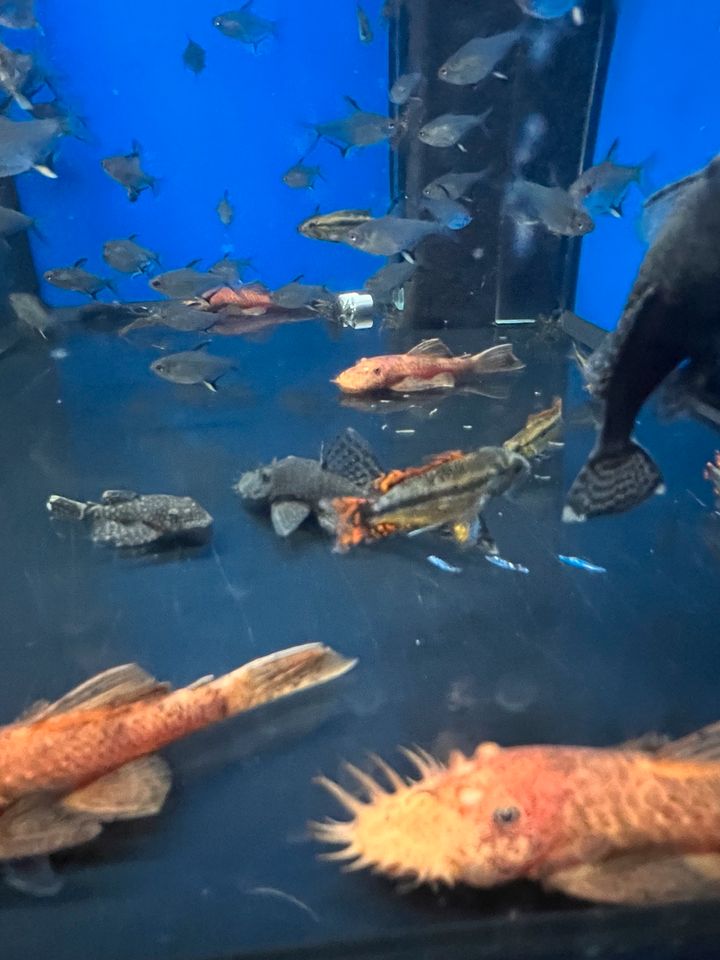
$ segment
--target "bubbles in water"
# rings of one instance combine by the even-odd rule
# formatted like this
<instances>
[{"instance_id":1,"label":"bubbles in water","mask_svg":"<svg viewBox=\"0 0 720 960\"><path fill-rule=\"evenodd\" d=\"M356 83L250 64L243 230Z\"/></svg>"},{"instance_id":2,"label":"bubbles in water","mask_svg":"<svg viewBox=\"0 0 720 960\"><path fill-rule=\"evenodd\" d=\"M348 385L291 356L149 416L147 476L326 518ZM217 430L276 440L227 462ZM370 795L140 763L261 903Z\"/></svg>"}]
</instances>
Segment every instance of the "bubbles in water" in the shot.
<instances>
[{"instance_id":1,"label":"bubbles in water","mask_svg":"<svg viewBox=\"0 0 720 960\"><path fill-rule=\"evenodd\" d=\"M495 702L503 709L512 713L520 713L527 709L535 700L538 694L537 685L529 678L511 674L505 674L498 680L495 693Z\"/></svg>"}]
</instances>

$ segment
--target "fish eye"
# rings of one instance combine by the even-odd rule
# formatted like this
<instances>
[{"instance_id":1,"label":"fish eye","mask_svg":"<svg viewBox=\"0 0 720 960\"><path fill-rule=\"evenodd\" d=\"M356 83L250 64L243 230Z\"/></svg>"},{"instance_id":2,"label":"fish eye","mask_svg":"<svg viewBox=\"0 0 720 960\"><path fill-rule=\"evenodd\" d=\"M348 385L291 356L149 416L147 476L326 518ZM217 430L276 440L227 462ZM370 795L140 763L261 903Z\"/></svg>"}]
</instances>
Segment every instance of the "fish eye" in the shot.
<instances>
[{"instance_id":1,"label":"fish eye","mask_svg":"<svg viewBox=\"0 0 720 960\"><path fill-rule=\"evenodd\" d=\"M347 234L348 241L353 242L357 242L358 238L358 234L356 232L352 231Z\"/></svg>"},{"instance_id":2,"label":"fish eye","mask_svg":"<svg viewBox=\"0 0 720 960\"><path fill-rule=\"evenodd\" d=\"M517 822L521 815L519 808L512 806L497 808L493 813L493 819L494 823L500 826L505 826Z\"/></svg>"},{"instance_id":3,"label":"fish eye","mask_svg":"<svg viewBox=\"0 0 720 960\"><path fill-rule=\"evenodd\" d=\"M373 369L373 375L378 376L380 376L383 370L379 367L377 367Z\"/></svg>"},{"instance_id":4,"label":"fish eye","mask_svg":"<svg viewBox=\"0 0 720 960\"><path fill-rule=\"evenodd\" d=\"M448 71L447 67L443 66L441 67L440 67L438 71L438 75L440 78L444 78L448 75Z\"/></svg>"},{"instance_id":5,"label":"fish eye","mask_svg":"<svg viewBox=\"0 0 720 960\"><path fill-rule=\"evenodd\" d=\"M260 470L260 479L266 482L270 480L272 475L269 469L265 468Z\"/></svg>"}]
</instances>

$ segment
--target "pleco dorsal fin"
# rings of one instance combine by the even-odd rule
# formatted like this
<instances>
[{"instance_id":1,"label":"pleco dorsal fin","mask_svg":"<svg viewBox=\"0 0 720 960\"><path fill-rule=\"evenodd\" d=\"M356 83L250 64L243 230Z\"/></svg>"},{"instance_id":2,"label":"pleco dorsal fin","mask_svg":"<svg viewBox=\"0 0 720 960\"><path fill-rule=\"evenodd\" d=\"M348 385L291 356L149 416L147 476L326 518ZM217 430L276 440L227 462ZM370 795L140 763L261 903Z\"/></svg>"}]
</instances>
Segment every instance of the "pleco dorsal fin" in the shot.
<instances>
[{"instance_id":1,"label":"pleco dorsal fin","mask_svg":"<svg viewBox=\"0 0 720 960\"><path fill-rule=\"evenodd\" d=\"M105 490L101 496L101 502L106 505L109 505L132 501L137 499L138 495L136 492L128 490Z\"/></svg>"},{"instance_id":2,"label":"pleco dorsal fin","mask_svg":"<svg viewBox=\"0 0 720 960\"><path fill-rule=\"evenodd\" d=\"M82 844L96 837L103 828L97 818L65 810L53 798L34 795L20 799L0 815L0 860L6 860L37 856Z\"/></svg>"},{"instance_id":3,"label":"pleco dorsal fin","mask_svg":"<svg viewBox=\"0 0 720 960\"><path fill-rule=\"evenodd\" d=\"M367 441L356 431L352 428L348 428L323 448L321 456L321 465L325 470L339 475L362 487L367 485L383 473L383 469L379 464Z\"/></svg>"},{"instance_id":4,"label":"pleco dorsal fin","mask_svg":"<svg viewBox=\"0 0 720 960\"><path fill-rule=\"evenodd\" d=\"M136 664L126 664L111 668L86 681L69 692L56 702L48 704L32 715L32 723L74 710L86 710L119 705L137 701L169 690L169 684L159 682Z\"/></svg>"},{"instance_id":5,"label":"pleco dorsal fin","mask_svg":"<svg viewBox=\"0 0 720 960\"><path fill-rule=\"evenodd\" d=\"M271 510L271 519L276 535L286 537L293 533L304 521L310 513L310 508L307 504L297 500L277 500L272 503Z\"/></svg>"},{"instance_id":6,"label":"pleco dorsal fin","mask_svg":"<svg viewBox=\"0 0 720 960\"><path fill-rule=\"evenodd\" d=\"M438 338L432 338L423 340L407 352L407 355L420 355L444 357L452 357L453 354L446 344Z\"/></svg>"},{"instance_id":7,"label":"pleco dorsal fin","mask_svg":"<svg viewBox=\"0 0 720 960\"><path fill-rule=\"evenodd\" d=\"M675 741L671 741L658 749L655 756L675 759L696 759L702 761L720 760L720 722L716 722Z\"/></svg>"},{"instance_id":8,"label":"pleco dorsal fin","mask_svg":"<svg viewBox=\"0 0 720 960\"><path fill-rule=\"evenodd\" d=\"M171 772L166 762L158 756L150 755L130 762L66 796L61 801L62 808L78 813L91 814L104 822L156 815L162 808L171 785Z\"/></svg>"}]
</instances>

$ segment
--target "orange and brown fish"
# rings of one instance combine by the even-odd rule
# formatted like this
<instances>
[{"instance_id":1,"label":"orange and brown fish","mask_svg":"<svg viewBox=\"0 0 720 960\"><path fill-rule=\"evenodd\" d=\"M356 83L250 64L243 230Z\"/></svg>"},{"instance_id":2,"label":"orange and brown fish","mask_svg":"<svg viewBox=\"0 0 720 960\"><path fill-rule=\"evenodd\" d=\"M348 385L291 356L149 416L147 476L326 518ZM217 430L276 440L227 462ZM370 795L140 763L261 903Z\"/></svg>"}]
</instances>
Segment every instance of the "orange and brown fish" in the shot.
<instances>
[{"instance_id":1,"label":"orange and brown fish","mask_svg":"<svg viewBox=\"0 0 720 960\"><path fill-rule=\"evenodd\" d=\"M404 354L384 355L371 358L363 358L332 380L344 393L357 394L387 390L404 393L453 388L459 380L522 369L526 366L514 355L512 345L505 343L494 346L478 354L455 356L441 340L435 338L423 341Z\"/></svg>"},{"instance_id":2,"label":"orange and brown fish","mask_svg":"<svg viewBox=\"0 0 720 960\"><path fill-rule=\"evenodd\" d=\"M375 479L369 492L361 496L348 496L324 499L320 503L320 508L332 524L336 535L335 551L343 552L354 546L398 534L418 532L427 529L447 528L460 545L471 546L481 543L488 553L497 552L481 514L490 499L505 493L529 471L529 463L520 454L497 447L483 447L470 452L450 451L435 455L422 465L394 470Z\"/></svg>"},{"instance_id":3,"label":"orange and brown fish","mask_svg":"<svg viewBox=\"0 0 720 960\"><path fill-rule=\"evenodd\" d=\"M350 764L348 768L366 799L360 799L324 776L318 780L353 817L350 821L329 820L311 825L316 839L343 847L325 858L349 862L345 870L368 868L392 878L404 878L416 884L467 884L484 889L519 879L538 881L547 888L592 901L633 904L720 897L720 722L672 743L649 737L615 748L600 749L562 746L524 746L504 749L494 743L482 743L469 758L455 750L445 766L423 751L404 751L420 772L419 780L406 780L378 758L374 758L388 786Z\"/></svg>"},{"instance_id":4,"label":"orange and brown fish","mask_svg":"<svg viewBox=\"0 0 720 960\"><path fill-rule=\"evenodd\" d=\"M0 728L0 861L39 856L81 844L97 836L106 822L148 816L160 812L170 786L170 773L164 761L153 752L193 732L296 691L331 680L351 668L355 662L318 643L290 648L259 658L220 678L206 677L188 687L172 691L133 663L116 667L94 677L52 704L44 702L34 706L16 722Z\"/></svg>"}]
</instances>

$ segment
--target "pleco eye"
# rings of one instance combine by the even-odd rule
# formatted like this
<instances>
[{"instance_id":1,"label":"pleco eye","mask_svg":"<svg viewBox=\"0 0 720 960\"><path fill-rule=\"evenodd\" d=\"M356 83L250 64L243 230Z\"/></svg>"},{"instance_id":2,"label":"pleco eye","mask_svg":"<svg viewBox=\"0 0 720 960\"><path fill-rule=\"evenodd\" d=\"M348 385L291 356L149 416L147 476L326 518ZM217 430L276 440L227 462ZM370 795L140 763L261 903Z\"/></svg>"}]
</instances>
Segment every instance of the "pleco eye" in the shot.
<instances>
[{"instance_id":1,"label":"pleco eye","mask_svg":"<svg viewBox=\"0 0 720 960\"><path fill-rule=\"evenodd\" d=\"M516 822L520 817L520 811L517 807L509 806L510 807L499 808L494 811L493 815L493 819L496 824L503 826Z\"/></svg>"}]
</instances>

